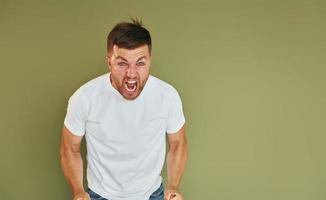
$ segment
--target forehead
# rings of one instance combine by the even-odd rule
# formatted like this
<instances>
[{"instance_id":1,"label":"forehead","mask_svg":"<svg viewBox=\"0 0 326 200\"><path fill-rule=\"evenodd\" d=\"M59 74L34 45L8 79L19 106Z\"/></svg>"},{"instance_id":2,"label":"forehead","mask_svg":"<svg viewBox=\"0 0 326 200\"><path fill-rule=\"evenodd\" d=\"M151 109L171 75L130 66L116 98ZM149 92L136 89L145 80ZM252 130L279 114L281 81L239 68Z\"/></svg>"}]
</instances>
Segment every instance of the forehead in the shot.
<instances>
[{"instance_id":1,"label":"forehead","mask_svg":"<svg viewBox=\"0 0 326 200\"><path fill-rule=\"evenodd\" d=\"M138 59L138 58L146 56L148 58L150 57L148 45L144 45L136 48L135 49L131 49L121 48L115 45L114 44L112 51L112 56L115 57L122 57L128 60L131 60Z\"/></svg>"}]
</instances>

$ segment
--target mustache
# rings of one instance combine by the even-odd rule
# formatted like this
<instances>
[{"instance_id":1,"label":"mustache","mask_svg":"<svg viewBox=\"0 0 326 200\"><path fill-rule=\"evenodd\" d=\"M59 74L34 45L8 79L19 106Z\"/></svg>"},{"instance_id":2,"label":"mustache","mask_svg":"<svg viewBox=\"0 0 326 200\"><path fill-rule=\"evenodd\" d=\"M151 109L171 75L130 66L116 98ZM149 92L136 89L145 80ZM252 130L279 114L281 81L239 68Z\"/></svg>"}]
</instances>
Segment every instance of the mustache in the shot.
<instances>
[{"instance_id":1,"label":"mustache","mask_svg":"<svg viewBox=\"0 0 326 200\"><path fill-rule=\"evenodd\" d=\"M123 82L129 81L132 80L137 80L135 81L140 82L140 78L138 77L134 78L124 77L122 81Z\"/></svg>"}]
</instances>

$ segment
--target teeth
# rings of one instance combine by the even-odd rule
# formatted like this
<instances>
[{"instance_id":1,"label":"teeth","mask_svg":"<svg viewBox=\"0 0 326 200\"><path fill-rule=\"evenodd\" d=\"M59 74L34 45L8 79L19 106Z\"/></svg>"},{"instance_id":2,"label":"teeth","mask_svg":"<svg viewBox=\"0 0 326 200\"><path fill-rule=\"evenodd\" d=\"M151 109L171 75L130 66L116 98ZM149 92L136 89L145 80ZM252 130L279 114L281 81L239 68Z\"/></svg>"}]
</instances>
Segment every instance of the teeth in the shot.
<instances>
[{"instance_id":1,"label":"teeth","mask_svg":"<svg viewBox=\"0 0 326 200\"><path fill-rule=\"evenodd\" d=\"M133 82L126 82L125 85L126 90L130 92L134 92L136 90L137 84L136 86L136 81L131 81Z\"/></svg>"}]
</instances>

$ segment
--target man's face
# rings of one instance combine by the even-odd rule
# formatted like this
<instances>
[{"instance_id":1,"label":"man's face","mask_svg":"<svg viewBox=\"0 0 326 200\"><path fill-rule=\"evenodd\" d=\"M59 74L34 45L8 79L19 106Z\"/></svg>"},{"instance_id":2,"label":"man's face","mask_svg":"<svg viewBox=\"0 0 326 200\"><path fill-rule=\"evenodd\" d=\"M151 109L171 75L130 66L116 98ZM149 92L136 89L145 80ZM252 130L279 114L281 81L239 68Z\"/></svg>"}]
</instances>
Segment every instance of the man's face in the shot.
<instances>
[{"instance_id":1,"label":"man's face","mask_svg":"<svg viewBox=\"0 0 326 200\"><path fill-rule=\"evenodd\" d=\"M107 58L107 63L109 68L111 72L111 82L113 87L118 90L123 97L128 100L132 100L138 97L144 87L147 80L149 76L149 72L151 61L151 56L149 50L148 45L144 45L137 48L131 50L117 47L119 46L114 45L110 53Z\"/></svg>"}]
</instances>

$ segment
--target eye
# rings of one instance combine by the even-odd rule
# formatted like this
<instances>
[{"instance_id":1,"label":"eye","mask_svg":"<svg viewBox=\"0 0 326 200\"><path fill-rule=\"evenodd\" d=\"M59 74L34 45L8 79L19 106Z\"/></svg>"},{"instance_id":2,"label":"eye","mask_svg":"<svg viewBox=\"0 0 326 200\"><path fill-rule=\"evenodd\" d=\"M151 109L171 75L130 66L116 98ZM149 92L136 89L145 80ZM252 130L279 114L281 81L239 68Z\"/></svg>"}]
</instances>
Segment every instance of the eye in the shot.
<instances>
[{"instance_id":1,"label":"eye","mask_svg":"<svg viewBox=\"0 0 326 200\"><path fill-rule=\"evenodd\" d=\"M127 66L128 64L124 62L118 62L118 64L116 65L123 67Z\"/></svg>"},{"instance_id":2,"label":"eye","mask_svg":"<svg viewBox=\"0 0 326 200\"><path fill-rule=\"evenodd\" d=\"M144 62L139 62L135 65L140 66L145 66L147 64Z\"/></svg>"}]
</instances>

